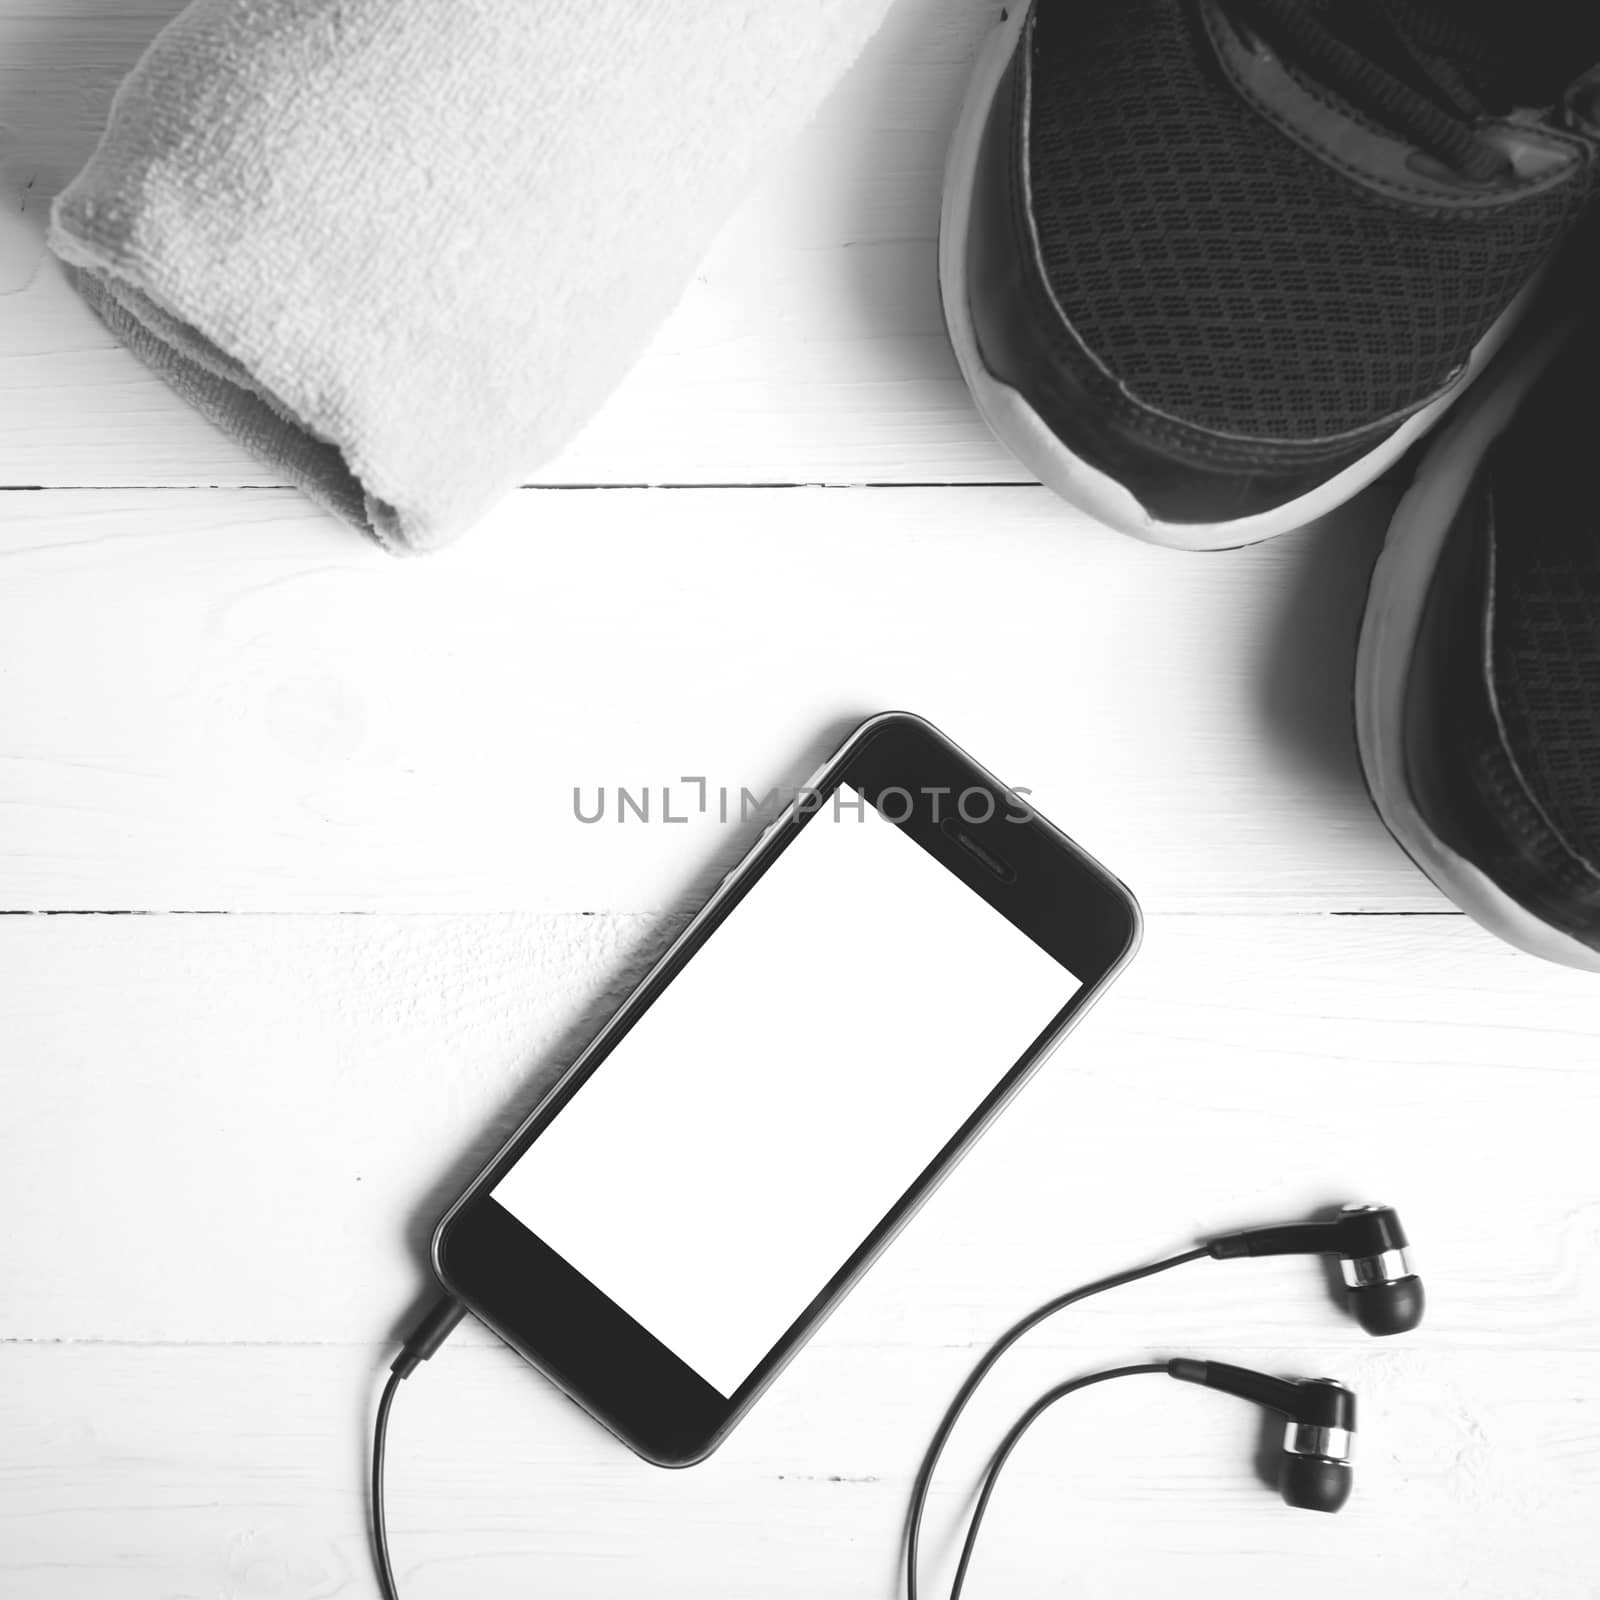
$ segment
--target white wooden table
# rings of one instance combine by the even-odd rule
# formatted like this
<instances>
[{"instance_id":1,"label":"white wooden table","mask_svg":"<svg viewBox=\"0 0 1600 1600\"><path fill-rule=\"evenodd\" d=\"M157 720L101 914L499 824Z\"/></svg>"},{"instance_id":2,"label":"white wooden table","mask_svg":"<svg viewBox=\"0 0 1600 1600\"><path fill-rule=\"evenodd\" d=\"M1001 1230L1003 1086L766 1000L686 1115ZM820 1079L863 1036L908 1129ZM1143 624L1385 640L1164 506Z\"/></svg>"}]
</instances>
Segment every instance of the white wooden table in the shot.
<instances>
[{"instance_id":1,"label":"white wooden table","mask_svg":"<svg viewBox=\"0 0 1600 1600\"><path fill-rule=\"evenodd\" d=\"M370 1595L362 1472L374 1384L423 1282L423 1247L439 1207L604 1013L652 943L749 841L749 827L579 824L573 787L795 781L859 714L894 705L923 711L1013 781L1136 887L1150 920L1136 967L709 1465L678 1475L643 1466L470 1325L402 1392L390 1466L394 1551L405 1597L892 1596L907 1481L942 1405L983 1341L1046 1294L1215 1231L1354 1197L1398 1204L1417 1242L1433 1306L1409 1340L1371 1342L1337 1310L1314 1263L1203 1264L1061 1317L1008 1365L954 1453L935 1505L933 1557L943 1561L976 1464L1009 1410L1052 1380L1097 1364L1188 1351L1351 1382L1363 1403L1356 1498L1339 1519L1291 1514L1253 1476L1260 1429L1238 1402L1167 1384L1089 1392L1036 1430L996 1502L971 1594L1576 1598L1600 1596L1599 988L1499 947L1447 907L1377 825L1358 781L1346 709L1355 626L1384 511L1381 493L1329 526L1231 556L1183 557L1112 536L1055 504L991 442L967 402L938 323L933 244L941 147L989 3L909 0L804 143L731 224L669 328L583 441L458 550L396 563L271 479L116 349L41 251L47 200L86 155L114 83L177 0L0 0L0 1294L0 1594L24 1600Z\"/></svg>"}]
</instances>

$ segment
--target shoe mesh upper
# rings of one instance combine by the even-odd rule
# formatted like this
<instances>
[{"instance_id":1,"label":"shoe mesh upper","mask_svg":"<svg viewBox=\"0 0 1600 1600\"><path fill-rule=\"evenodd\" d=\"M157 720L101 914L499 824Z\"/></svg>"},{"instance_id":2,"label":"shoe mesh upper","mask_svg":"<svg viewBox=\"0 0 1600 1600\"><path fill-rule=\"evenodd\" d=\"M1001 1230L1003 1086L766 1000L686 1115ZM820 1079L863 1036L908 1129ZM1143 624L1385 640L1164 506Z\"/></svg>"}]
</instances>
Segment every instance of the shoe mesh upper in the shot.
<instances>
[{"instance_id":1,"label":"shoe mesh upper","mask_svg":"<svg viewBox=\"0 0 1600 1600\"><path fill-rule=\"evenodd\" d=\"M1487 478L1493 533L1493 587L1488 656L1492 696L1506 748L1534 805L1567 849L1600 870L1600 508L1594 493L1595 424L1591 375L1599 341L1588 340L1553 369L1494 453Z\"/></svg>"},{"instance_id":2,"label":"shoe mesh upper","mask_svg":"<svg viewBox=\"0 0 1600 1600\"><path fill-rule=\"evenodd\" d=\"M1394 202L1335 171L1246 106L1223 77L1190 0L1038 0L1026 137L1032 208L1045 273L1061 309L1094 357L1140 402L1202 428L1249 438L1311 440L1373 427L1422 403L1442 387L1549 254L1588 194L1588 175L1553 192L1481 210L1441 211Z\"/></svg>"}]
</instances>

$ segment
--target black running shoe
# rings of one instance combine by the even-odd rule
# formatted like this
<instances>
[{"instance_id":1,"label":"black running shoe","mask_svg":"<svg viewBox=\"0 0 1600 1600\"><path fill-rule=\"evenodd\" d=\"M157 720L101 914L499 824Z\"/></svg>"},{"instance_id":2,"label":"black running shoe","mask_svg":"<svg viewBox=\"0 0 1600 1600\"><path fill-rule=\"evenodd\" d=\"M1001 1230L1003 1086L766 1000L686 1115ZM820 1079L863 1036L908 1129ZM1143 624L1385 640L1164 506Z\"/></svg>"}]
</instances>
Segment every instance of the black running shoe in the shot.
<instances>
[{"instance_id":1,"label":"black running shoe","mask_svg":"<svg viewBox=\"0 0 1600 1600\"><path fill-rule=\"evenodd\" d=\"M991 428L1050 488L1107 523L1144 538L1188 548L1224 548L1300 526L1353 496L1439 419L1509 331L1539 273L1598 185L1600 6L1579 0L1022 0L992 35L978 66L949 156L939 266L947 324L965 376Z\"/></svg>"},{"instance_id":2,"label":"black running shoe","mask_svg":"<svg viewBox=\"0 0 1600 1600\"><path fill-rule=\"evenodd\" d=\"M1576 967L1600 970L1600 502L1594 381L1600 362L1600 331L1547 333L1495 366L1429 448L1392 522L1372 583L1358 657L1356 709L1359 746L1369 787L1387 827L1443 892L1488 929L1525 951Z\"/></svg>"}]
</instances>

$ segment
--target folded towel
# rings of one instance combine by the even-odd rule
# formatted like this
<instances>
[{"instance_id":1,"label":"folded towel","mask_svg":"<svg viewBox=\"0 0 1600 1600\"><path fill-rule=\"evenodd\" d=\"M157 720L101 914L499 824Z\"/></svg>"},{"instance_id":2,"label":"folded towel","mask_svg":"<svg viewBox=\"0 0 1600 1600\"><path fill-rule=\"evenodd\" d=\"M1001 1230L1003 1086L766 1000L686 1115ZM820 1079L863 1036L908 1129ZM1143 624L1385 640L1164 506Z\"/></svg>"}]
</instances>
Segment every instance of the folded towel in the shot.
<instances>
[{"instance_id":1,"label":"folded towel","mask_svg":"<svg viewBox=\"0 0 1600 1600\"><path fill-rule=\"evenodd\" d=\"M449 541L569 440L607 396L681 293L711 237L760 162L800 128L879 22L890 0L196 0L156 40L121 88L96 154L56 203L50 241L108 325L197 408L327 506L395 550L418 551Z\"/></svg>"}]
</instances>

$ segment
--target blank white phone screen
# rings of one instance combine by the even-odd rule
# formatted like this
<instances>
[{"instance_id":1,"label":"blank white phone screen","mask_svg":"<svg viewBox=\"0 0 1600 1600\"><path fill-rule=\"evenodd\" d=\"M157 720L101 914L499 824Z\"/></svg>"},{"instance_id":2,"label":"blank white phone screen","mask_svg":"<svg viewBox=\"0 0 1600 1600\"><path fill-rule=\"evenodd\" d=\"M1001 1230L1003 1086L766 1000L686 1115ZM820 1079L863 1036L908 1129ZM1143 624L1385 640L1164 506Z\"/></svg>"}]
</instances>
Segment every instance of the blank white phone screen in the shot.
<instances>
[{"instance_id":1,"label":"blank white phone screen","mask_svg":"<svg viewBox=\"0 0 1600 1600\"><path fill-rule=\"evenodd\" d=\"M870 805L822 807L491 1192L497 1201L724 1397L730 1397L1080 986L1080 981Z\"/></svg>"}]
</instances>

